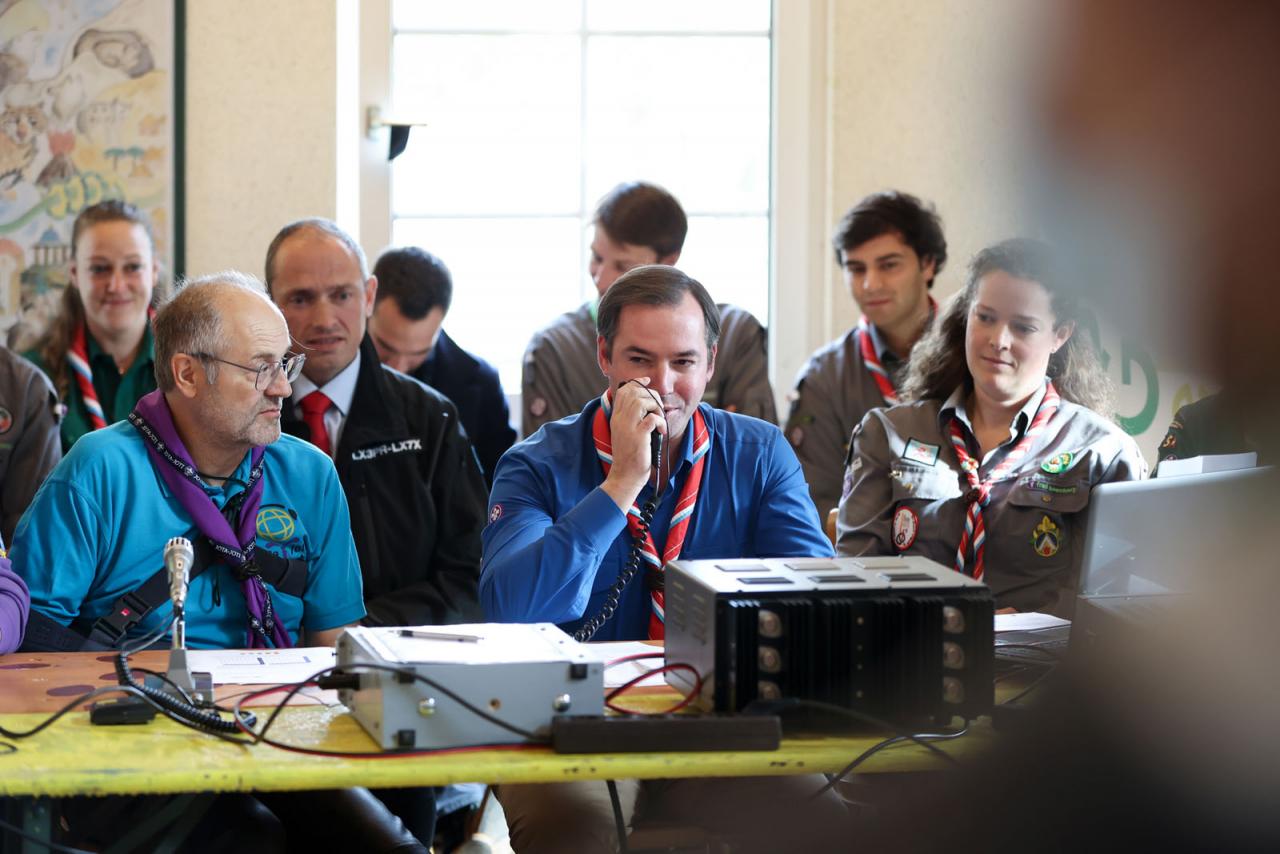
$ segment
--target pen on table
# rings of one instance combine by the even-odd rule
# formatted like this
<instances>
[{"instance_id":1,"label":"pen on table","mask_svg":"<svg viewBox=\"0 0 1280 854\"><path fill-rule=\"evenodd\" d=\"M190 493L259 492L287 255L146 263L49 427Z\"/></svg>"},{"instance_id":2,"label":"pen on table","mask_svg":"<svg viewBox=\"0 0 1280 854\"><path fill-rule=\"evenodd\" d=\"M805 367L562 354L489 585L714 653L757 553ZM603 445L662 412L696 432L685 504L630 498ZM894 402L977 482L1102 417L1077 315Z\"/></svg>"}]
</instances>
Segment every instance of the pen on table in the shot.
<instances>
[{"instance_id":1,"label":"pen on table","mask_svg":"<svg viewBox=\"0 0 1280 854\"><path fill-rule=\"evenodd\" d=\"M398 634L402 637L408 637L422 639L464 642L477 642L482 638L474 635L459 634L443 632L425 631L409 629L401 629Z\"/></svg>"}]
</instances>

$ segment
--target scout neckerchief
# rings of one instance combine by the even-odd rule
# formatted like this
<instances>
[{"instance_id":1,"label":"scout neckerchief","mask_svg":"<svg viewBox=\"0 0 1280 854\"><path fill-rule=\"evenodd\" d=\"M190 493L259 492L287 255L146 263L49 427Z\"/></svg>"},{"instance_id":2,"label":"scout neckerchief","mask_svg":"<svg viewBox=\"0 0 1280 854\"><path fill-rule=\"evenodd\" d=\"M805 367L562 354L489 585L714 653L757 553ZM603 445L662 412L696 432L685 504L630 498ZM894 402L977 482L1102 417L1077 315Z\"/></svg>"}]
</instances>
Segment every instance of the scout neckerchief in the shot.
<instances>
[{"instance_id":1,"label":"scout neckerchief","mask_svg":"<svg viewBox=\"0 0 1280 854\"><path fill-rule=\"evenodd\" d=\"M197 528L219 555L231 566L242 583L248 618L245 648L292 647L293 643L286 629L275 617L270 594L254 563L256 521L263 494L263 459L266 448L259 446L252 448L250 474L240 501L235 531L205 491L205 484L176 430L168 404L161 391L157 390L141 397L128 419L143 437L151 463L180 504L194 520Z\"/></svg>"},{"instance_id":2,"label":"scout neckerchief","mask_svg":"<svg viewBox=\"0 0 1280 854\"><path fill-rule=\"evenodd\" d=\"M886 406L894 406L900 402L891 378L883 365L874 345L869 322L864 314L858 321L860 352L865 366L872 375ZM930 319L937 313L937 303L929 296Z\"/></svg>"},{"instance_id":3,"label":"scout neckerchief","mask_svg":"<svg viewBox=\"0 0 1280 854\"><path fill-rule=\"evenodd\" d=\"M84 405L89 416L91 430L103 429L107 426L104 411L98 398L93 383L92 369L88 357L86 330L87 324L82 320L77 327L70 347L66 354L66 360L74 376ZM148 308L149 320L154 318L154 309Z\"/></svg>"},{"instance_id":4,"label":"scout neckerchief","mask_svg":"<svg viewBox=\"0 0 1280 854\"><path fill-rule=\"evenodd\" d=\"M949 428L950 439L970 487L966 497L969 502L964 529L956 555L955 569L964 574L971 545L973 558L971 576L981 581L984 571L985 529L982 510L989 502L991 486L1005 477L1008 473L1027 453L1035 438L1039 436L1058 408L1060 400L1053 383L1048 381L1044 394L1029 427L1019 441L991 471L985 481L979 478L979 462L969 453L963 425L953 414Z\"/></svg>"},{"instance_id":5,"label":"scout neckerchief","mask_svg":"<svg viewBox=\"0 0 1280 854\"><path fill-rule=\"evenodd\" d=\"M84 405L88 413L92 431L106 427L105 415L94 388L91 367L88 360L86 334L86 325L83 321L77 326L70 348L66 354L66 360L75 378Z\"/></svg>"},{"instance_id":6,"label":"scout neckerchief","mask_svg":"<svg viewBox=\"0 0 1280 854\"><path fill-rule=\"evenodd\" d=\"M707 454L711 445L710 435L701 412L695 409L692 419L693 437L692 466L683 484L668 527L668 533L661 559L651 533L645 533L642 556L654 571L661 572L667 563L679 557L697 499ZM592 430L596 450L606 478L613 462L610 425L612 388L601 395L601 405L594 416ZM648 638L656 640L664 638L664 591L652 588ZM634 501L627 515L628 528L633 538L641 534L640 520L641 510Z\"/></svg>"}]
</instances>

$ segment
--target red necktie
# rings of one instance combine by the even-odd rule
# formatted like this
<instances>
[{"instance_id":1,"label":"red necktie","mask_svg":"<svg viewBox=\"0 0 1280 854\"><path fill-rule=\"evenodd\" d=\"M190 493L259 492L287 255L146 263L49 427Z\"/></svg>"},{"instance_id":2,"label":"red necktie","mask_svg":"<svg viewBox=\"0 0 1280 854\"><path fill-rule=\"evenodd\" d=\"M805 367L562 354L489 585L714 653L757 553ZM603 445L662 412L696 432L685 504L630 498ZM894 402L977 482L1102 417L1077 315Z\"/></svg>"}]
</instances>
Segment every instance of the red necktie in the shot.
<instances>
[{"instance_id":1,"label":"red necktie","mask_svg":"<svg viewBox=\"0 0 1280 854\"><path fill-rule=\"evenodd\" d=\"M311 441L327 455L331 455L329 438L324 421L324 415L332 404L331 400L320 391L316 390L302 398L299 404L302 411L303 419L311 433Z\"/></svg>"}]
</instances>

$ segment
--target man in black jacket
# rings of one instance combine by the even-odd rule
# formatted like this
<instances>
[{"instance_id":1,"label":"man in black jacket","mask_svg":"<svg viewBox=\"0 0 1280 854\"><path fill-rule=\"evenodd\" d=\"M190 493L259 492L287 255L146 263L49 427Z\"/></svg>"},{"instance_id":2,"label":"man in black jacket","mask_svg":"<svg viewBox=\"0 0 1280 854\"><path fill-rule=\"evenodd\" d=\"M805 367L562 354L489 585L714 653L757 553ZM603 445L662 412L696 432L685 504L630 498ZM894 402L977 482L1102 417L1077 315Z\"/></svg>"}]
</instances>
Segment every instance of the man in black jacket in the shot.
<instances>
[{"instance_id":1,"label":"man in black jacket","mask_svg":"<svg viewBox=\"0 0 1280 854\"><path fill-rule=\"evenodd\" d=\"M515 442L516 434L510 423L508 404L496 369L487 362L459 347L441 327L450 306L453 289L451 273L441 259L415 246L386 250L375 263L373 273L379 284L374 309L369 321L369 334L383 363L421 381L447 396L456 406L463 425L476 450L488 487L499 459Z\"/></svg>"},{"instance_id":2,"label":"man in black jacket","mask_svg":"<svg viewBox=\"0 0 1280 854\"><path fill-rule=\"evenodd\" d=\"M288 224L269 245L265 266L267 289L285 316L295 348L308 357L281 419L282 430L308 439L332 456L351 511L351 522L363 578L367 625L408 625L478 622L484 619L478 603L480 535L486 513L487 491L474 453L453 404L437 391L382 364L365 330L378 288L361 247L334 223L323 219L307 219ZM437 815L433 788L378 789L375 793L423 843L430 845Z\"/></svg>"},{"instance_id":3,"label":"man in black jacket","mask_svg":"<svg viewBox=\"0 0 1280 854\"><path fill-rule=\"evenodd\" d=\"M265 269L268 289L287 320L296 348L308 358L282 419L283 430L313 441L332 456L351 509L352 527L362 570L368 625L400 625L455 623L482 620L477 594L480 540L486 509L486 489L475 456L453 404L434 389L382 365L365 331L378 287L359 244L330 221L307 218L284 227L269 246Z\"/></svg>"}]
</instances>

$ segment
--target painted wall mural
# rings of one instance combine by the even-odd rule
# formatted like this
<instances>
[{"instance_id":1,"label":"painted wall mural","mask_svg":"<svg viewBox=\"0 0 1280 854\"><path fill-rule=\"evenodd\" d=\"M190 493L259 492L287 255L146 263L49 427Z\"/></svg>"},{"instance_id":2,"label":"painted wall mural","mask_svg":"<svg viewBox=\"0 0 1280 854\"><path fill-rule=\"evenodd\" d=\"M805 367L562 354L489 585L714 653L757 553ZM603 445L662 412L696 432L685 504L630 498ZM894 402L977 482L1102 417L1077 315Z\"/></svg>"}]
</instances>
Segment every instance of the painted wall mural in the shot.
<instances>
[{"instance_id":1,"label":"painted wall mural","mask_svg":"<svg viewBox=\"0 0 1280 854\"><path fill-rule=\"evenodd\" d=\"M66 282L71 228L78 211L103 199L122 198L142 208L153 220L158 258L167 271L174 246L175 186L175 9L174 0L0 0L0 330L16 350L28 346L43 330Z\"/></svg>"}]
</instances>

